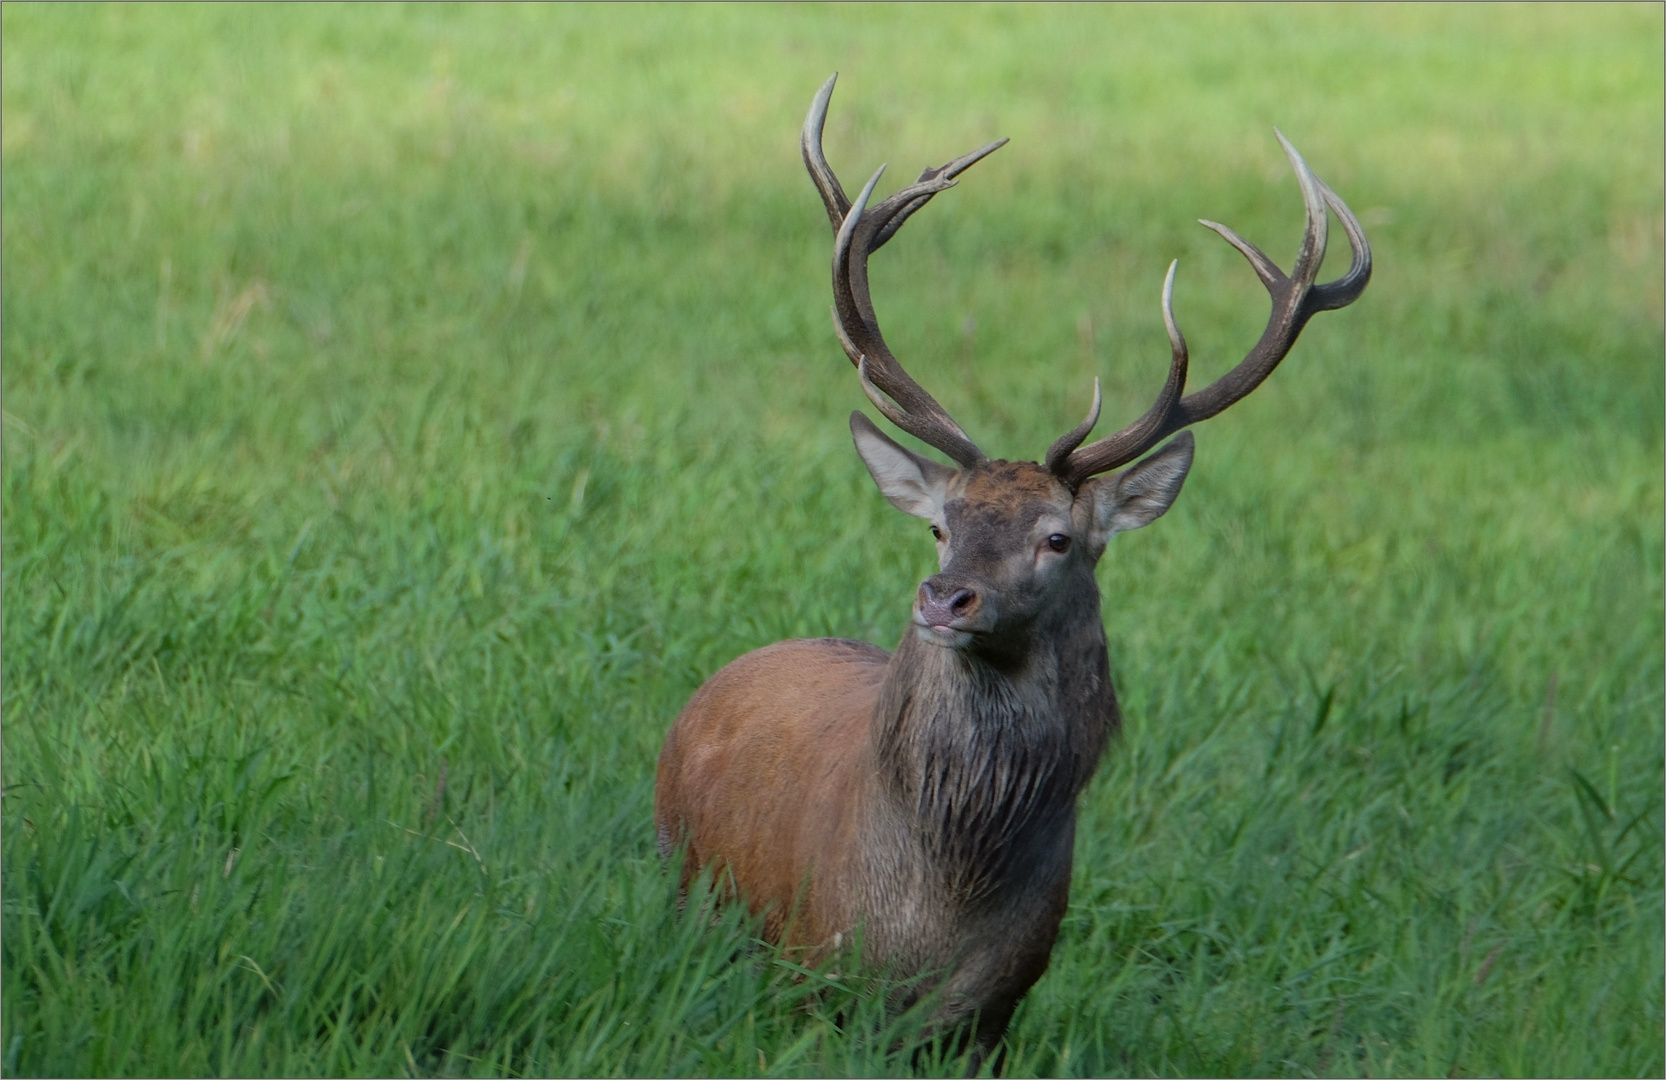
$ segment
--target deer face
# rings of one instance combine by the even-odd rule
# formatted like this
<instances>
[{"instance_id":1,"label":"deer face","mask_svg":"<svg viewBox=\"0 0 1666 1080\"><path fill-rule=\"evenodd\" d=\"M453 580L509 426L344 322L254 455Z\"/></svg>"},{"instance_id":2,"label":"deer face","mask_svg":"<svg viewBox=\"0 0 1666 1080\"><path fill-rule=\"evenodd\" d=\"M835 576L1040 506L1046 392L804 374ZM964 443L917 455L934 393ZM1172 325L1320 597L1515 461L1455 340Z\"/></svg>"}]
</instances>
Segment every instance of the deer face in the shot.
<instances>
[{"instance_id":1,"label":"deer face","mask_svg":"<svg viewBox=\"0 0 1666 1080\"><path fill-rule=\"evenodd\" d=\"M955 647L969 646L980 636L996 638L1034 623L1086 564L1076 542L1077 526L1072 515L1073 498L1063 484L1035 464L989 461L954 474L929 520L938 549L940 572L921 583L914 599L913 620L919 634L931 643Z\"/></svg>"},{"instance_id":2,"label":"deer face","mask_svg":"<svg viewBox=\"0 0 1666 1080\"><path fill-rule=\"evenodd\" d=\"M1092 586L1093 569L1112 534L1145 525L1166 511L1180 491L1192 459L1192 438L1186 433L1143 461L1117 473L1086 482L1074 492L1046 467L1031 463L986 460L956 471L900 447L858 413L851 417L856 446L883 494L899 509L929 522L938 548L940 572L921 582L913 602L913 624L922 641L955 649L999 648L1070 608L1066 598Z\"/></svg>"}]
</instances>

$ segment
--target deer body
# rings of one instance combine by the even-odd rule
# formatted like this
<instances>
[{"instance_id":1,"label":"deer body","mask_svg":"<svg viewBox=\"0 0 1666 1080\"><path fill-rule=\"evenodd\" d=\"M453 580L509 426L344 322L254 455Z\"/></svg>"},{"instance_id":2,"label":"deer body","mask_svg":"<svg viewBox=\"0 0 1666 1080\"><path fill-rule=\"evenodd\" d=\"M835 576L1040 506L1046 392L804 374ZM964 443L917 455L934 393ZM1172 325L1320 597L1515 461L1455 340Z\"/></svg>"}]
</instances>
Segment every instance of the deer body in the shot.
<instances>
[{"instance_id":1,"label":"deer body","mask_svg":"<svg viewBox=\"0 0 1666 1080\"><path fill-rule=\"evenodd\" d=\"M1211 225L1247 256L1274 299L1268 330L1243 362L1205 390L1183 397L1188 352L1171 313L1173 266L1164 287L1163 308L1173 354L1167 385L1147 414L1116 434L1080 447L1098 418L1098 386L1086 421L1054 443L1043 464L989 460L896 360L882 339L868 295L866 261L923 204L1001 141L948 163L869 209L875 176L852 204L821 154L820 135L833 79L818 94L803 132L804 157L834 225L835 328L871 402L890 420L956 460L954 469L896 444L859 412L850 417L855 446L883 495L902 511L932 523L941 571L919 584L909 624L893 654L861 642L827 639L782 642L735 659L703 685L675 721L659 760L654 814L662 853L685 847L684 884L704 869L715 870L764 921L765 936L822 956L860 935L867 958L915 980L898 1006L939 988L934 1022L946 1028L972 1028L984 1050L998 1043L1019 1000L1045 970L1068 900L1078 796L1121 721L1110 677L1095 568L1111 537L1161 517L1178 496L1194 455L1189 431L1131 466L1165 436L1218 412L1253 390L1278 363L1312 313L1352 302L1370 279L1370 251L1351 213L1285 144L1303 186L1309 229L1291 277L1226 227ZM1313 284L1324 249L1327 204L1347 229L1355 258L1342 280Z\"/></svg>"},{"instance_id":2,"label":"deer body","mask_svg":"<svg viewBox=\"0 0 1666 1080\"><path fill-rule=\"evenodd\" d=\"M948 972L936 1020L952 1026L977 1018L978 1030L998 1038L1018 1001L1045 969L1067 903L1077 798L1119 722L1093 568L1111 532L1144 524L1172 503L1191 460L1190 437L1127 475L1099 481L1074 498L1059 480L1032 463L987 462L951 477L942 469L935 499L926 478L930 466L856 418L857 444L893 501L923 500L939 534L943 571L922 584L914 617L893 655L865 643L829 639L781 642L735 660L702 686L673 726L660 760L655 808L663 847L686 842L685 875L710 865L726 870L771 937L821 954L842 944L861 924L867 955L906 973ZM956 615L925 599L961 596L975 592L973 610ZM1085 539L1054 551L1057 537ZM934 988L929 978L912 986L914 994Z\"/></svg>"},{"instance_id":3,"label":"deer body","mask_svg":"<svg viewBox=\"0 0 1666 1080\"><path fill-rule=\"evenodd\" d=\"M714 676L679 719L660 769L662 804L675 800L691 839L686 867L716 862L728 869L752 910L763 913L767 935L820 956L838 947L861 927L867 953L907 973L953 970L941 1017L952 1024L981 1009L984 1024L1000 1023L1044 969L1066 904L1075 806L1053 790L1009 836L958 837L963 850L937 851L941 817L957 805L922 806L901 780L927 774L882 733L917 718L880 708L907 696L907 640L895 658L862 643L827 639L785 642L742 657ZM947 743L945 788L987 799L981 810L1021 801L1038 778L1015 771L981 790L971 790L974 770L999 771L996 747L984 746L967 755L962 732L937 730L918 741ZM827 696L783 701L773 691L784 669L793 670L795 684ZM992 853L1001 861L1023 863L990 875ZM679 743L686 739L707 753L681 755ZM808 776L796 762L816 761Z\"/></svg>"}]
</instances>

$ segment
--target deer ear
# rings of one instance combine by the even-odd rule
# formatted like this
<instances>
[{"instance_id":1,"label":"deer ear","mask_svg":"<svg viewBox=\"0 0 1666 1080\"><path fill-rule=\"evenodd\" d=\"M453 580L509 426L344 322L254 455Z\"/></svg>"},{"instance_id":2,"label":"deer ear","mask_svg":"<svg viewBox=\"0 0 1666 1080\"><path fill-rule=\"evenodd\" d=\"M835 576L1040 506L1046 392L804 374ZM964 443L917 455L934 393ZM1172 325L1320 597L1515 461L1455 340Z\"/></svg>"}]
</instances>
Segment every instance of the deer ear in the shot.
<instances>
[{"instance_id":1,"label":"deer ear","mask_svg":"<svg viewBox=\"0 0 1666 1080\"><path fill-rule=\"evenodd\" d=\"M1154 454L1124 470L1087 482L1079 495L1091 497L1089 540L1094 551L1101 551L1112 535L1148 525L1168 510L1178 496L1193 461L1194 443L1192 434L1188 431L1181 433Z\"/></svg>"},{"instance_id":2,"label":"deer ear","mask_svg":"<svg viewBox=\"0 0 1666 1080\"><path fill-rule=\"evenodd\" d=\"M950 482L956 474L954 470L910 451L886 436L862 412L852 412L850 425L856 448L882 494L896 507L907 514L928 520L940 519Z\"/></svg>"}]
</instances>

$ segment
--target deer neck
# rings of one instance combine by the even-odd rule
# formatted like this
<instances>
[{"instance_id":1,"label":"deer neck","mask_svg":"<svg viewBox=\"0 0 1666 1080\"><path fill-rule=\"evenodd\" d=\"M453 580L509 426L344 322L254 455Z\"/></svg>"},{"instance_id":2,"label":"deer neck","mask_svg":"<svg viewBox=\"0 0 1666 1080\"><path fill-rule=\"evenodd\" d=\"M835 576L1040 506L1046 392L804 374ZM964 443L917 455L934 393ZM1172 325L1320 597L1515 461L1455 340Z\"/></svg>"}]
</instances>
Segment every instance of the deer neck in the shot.
<instances>
[{"instance_id":1,"label":"deer neck","mask_svg":"<svg viewBox=\"0 0 1666 1080\"><path fill-rule=\"evenodd\" d=\"M938 875L967 894L983 894L996 885L1034 844L1036 830L1056 829L1073 819L1075 797L1090 776L1117 718L1096 589L1090 585L1053 623L991 651L956 650L921 641L910 625L894 655L873 717L872 740L887 817L909 836L902 848L918 852Z\"/></svg>"}]
</instances>

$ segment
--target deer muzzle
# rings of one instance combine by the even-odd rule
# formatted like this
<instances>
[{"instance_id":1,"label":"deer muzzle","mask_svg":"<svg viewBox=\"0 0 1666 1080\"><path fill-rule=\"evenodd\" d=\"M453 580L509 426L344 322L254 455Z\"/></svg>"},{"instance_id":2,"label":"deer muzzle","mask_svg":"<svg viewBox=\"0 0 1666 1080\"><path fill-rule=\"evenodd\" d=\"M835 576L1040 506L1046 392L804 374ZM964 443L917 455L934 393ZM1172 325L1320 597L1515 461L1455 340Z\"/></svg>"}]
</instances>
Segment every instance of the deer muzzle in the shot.
<instances>
[{"instance_id":1,"label":"deer muzzle","mask_svg":"<svg viewBox=\"0 0 1666 1080\"><path fill-rule=\"evenodd\" d=\"M962 583L946 581L943 574L922 581L915 598L915 622L923 638L936 644L955 647L970 643L972 633L985 628L989 608L979 590Z\"/></svg>"}]
</instances>

